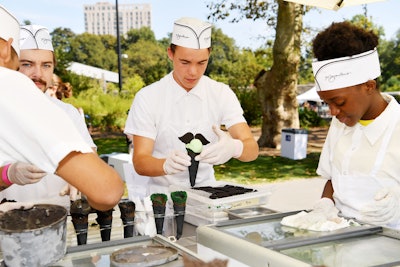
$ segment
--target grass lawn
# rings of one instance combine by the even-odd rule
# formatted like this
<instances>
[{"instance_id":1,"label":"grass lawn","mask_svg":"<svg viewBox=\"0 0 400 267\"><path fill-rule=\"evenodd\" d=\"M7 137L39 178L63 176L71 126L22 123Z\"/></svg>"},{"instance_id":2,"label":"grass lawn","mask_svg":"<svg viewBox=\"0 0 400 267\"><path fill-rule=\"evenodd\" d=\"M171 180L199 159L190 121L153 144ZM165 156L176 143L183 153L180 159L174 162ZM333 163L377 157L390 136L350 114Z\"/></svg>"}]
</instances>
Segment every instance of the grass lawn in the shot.
<instances>
[{"instance_id":1,"label":"grass lawn","mask_svg":"<svg viewBox=\"0 0 400 267\"><path fill-rule=\"evenodd\" d=\"M294 160L277 156L259 156L255 161L246 163L233 159L222 165L215 166L215 175L217 180L237 183L242 184L260 184L296 178L308 178L318 176L315 172L318 164L320 153L309 153L305 159L299 160ZM113 152L128 153L125 138L124 136L119 137L105 138L94 138L94 141L98 147L98 154L108 154Z\"/></svg>"},{"instance_id":2,"label":"grass lawn","mask_svg":"<svg viewBox=\"0 0 400 267\"><path fill-rule=\"evenodd\" d=\"M214 166L216 179L226 181L243 184L255 184L266 183L296 178L305 178L316 177L317 175L315 171L317 167L320 153L309 153L305 159L299 160L294 160L278 156L259 156L255 161L249 162L240 162L239 160L233 159L222 165Z\"/></svg>"}]
</instances>

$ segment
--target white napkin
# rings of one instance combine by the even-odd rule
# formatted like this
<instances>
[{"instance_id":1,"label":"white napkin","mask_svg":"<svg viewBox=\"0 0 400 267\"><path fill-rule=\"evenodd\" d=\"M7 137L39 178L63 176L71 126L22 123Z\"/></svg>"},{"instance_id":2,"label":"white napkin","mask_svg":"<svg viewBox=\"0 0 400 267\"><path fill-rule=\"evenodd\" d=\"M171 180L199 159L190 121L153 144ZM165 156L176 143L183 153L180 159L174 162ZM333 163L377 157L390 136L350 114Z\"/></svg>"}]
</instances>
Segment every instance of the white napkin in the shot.
<instances>
[{"instance_id":1,"label":"white napkin","mask_svg":"<svg viewBox=\"0 0 400 267\"><path fill-rule=\"evenodd\" d=\"M149 196L144 198L143 199L143 203L142 200L138 197L132 197L132 199L131 199L135 204L135 227L137 231L140 235L146 235L152 237L153 237L157 234L156 229L153 211L152 204L152 203Z\"/></svg>"},{"instance_id":2,"label":"white napkin","mask_svg":"<svg viewBox=\"0 0 400 267\"><path fill-rule=\"evenodd\" d=\"M352 220L348 220L344 218L338 216L339 211L334 205L333 201L327 198L322 198L315 203L313 210L309 212L303 211L296 214L284 217L281 221L282 225L296 228L317 231L331 231L347 227L356 223Z\"/></svg>"}]
</instances>

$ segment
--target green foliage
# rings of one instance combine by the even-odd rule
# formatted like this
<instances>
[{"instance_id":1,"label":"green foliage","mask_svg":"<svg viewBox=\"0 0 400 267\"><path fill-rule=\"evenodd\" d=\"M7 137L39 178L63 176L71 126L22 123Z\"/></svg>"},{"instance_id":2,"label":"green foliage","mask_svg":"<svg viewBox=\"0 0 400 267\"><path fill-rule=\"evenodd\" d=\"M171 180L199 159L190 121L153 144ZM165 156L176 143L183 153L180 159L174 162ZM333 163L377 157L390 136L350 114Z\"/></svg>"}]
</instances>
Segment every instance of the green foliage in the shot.
<instances>
[{"instance_id":1,"label":"green foliage","mask_svg":"<svg viewBox=\"0 0 400 267\"><path fill-rule=\"evenodd\" d=\"M258 98L257 92L255 88L247 88L249 89L236 90L235 92L240 102L244 112L244 117L245 117L248 124L252 126L259 125L261 124L262 120L262 114L260 104Z\"/></svg>"},{"instance_id":2,"label":"green foliage","mask_svg":"<svg viewBox=\"0 0 400 267\"><path fill-rule=\"evenodd\" d=\"M57 63L55 70L61 77L67 74L67 68L72 60L72 56L70 42L76 36L70 29L66 28L57 28L51 33L52 37L53 47L55 47L55 56Z\"/></svg>"},{"instance_id":3,"label":"green foliage","mask_svg":"<svg viewBox=\"0 0 400 267\"><path fill-rule=\"evenodd\" d=\"M97 152L99 155L104 154L109 154L115 152L124 153L128 153L128 148L125 137L121 135L121 136L110 138L106 138L98 137L93 138L95 144L96 144L97 148Z\"/></svg>"},{"instance_id":4,"label":"green foliage","mask_svg":"<svg viewBox=\"0 0 400 267\"><path fill-rule=\"evenodd\" d=\"M146 85L148 85L160 79L167 74L170 70L166 49L167 48L158 43L146 40L139 39L136 43L132 44L126 52L129 57L125 60L127 63L127 69L123 73L125 77L135 74L139 75L143 80Z\"/></svg>"},{"instance_id":5,"label":"green foliage","mask_svg":"<svg viewBox=\"0 0 400 267\"><path fill-rule=\"evenodd\" d=\"M68 82L72 85L73 91L74 96L77 96L80 92L85 91L91 88L96 87L101 85L101 82L97 80L87 77L75 74L76 73L68 72L63 73L65 74L59 73L57 73L64 82Z\"/></svg>"},{"instance_id":6,"label":"green foliage","mask_svg":"<svg viewBox=\"0 0 400 267\"><path fill-rule=\"evenodd\" d=\"M306 108L299 108L299 115L300 127L302 128L306 128L306 129L310 127L324 126L328 125L327 121L322 118L318 115L318 113L313 110Z\"/></svg>"},{"instance_id":7,"label":"green foliage","mask_svg":"<svg viewBox=\"0 0 400 267\"><path fill-rule=\"evenodd\" d=\"M380 85L380 87L381 91L388 92L400 91L400 75L396 75L398 76L392 76L384 83Z\"/></svg>"},{"instance_id":8,"label":"green foliage","mask_svg":"<svg viewBox=\"0 0 400 267\"><path fill-rule=\"evenodd\" d=\"M98 127L104 130L120 130L124 127L128 111L132 103L132 99L128 99L121 97L117 94L116 95L104 93L101 88L97 86L84 91L80 92L78 96L64 100L77 107L82 107L85 113L90 116L90 122L93 127Z\"/></svg>"},{"instance_id":9,"label":"green foliage","mask_svg":"<svg viewBox=\"0 0 400 267\"><path fill-rule=\"evenodd\" d=\"M123 80L123 84L121 94L120 92L120 96L126 99L132 100L137 92L142 88L146 85L145 84L140 75L134 74L134 75Z\"/></svg>"},{"instance_id":10,"label":"green foliage","mask_svg":"<svg viewBox=\"0 0 400 267\"><path fill-rule=\"evenodd\" d=\"M359 27L372 31L381 38L384 36L384 31L383 27L377 25L373 23L372 18L373 17L368 17L363 14L358 14L354 16L353 17L350 21L352 23Z\"/></svg>"},{"instance_id":11,"label":"green foliage","mask_svg":"<svg viewBox=\"0 0 400 267\"><path fill-rule=\"evenodd\" d=\"M379 48L380 59L382 71L381 82L381 91L398 91L400 86L399 83L400 77L399 72L400 74L400 51L399 47L400 41L400 30L398 32L395 39L387 41L381 41Z\"/></svg>"},{"instance_id":12,"label":"green foliage","mask_svg":"<svg viewBox=\"0 0 400 267\"><path fill-rule=\"evenodd\" d=\"M148 41L153 43L157 43L154 32L148 27L142 27L139 29L131 29L131 30L127 32L127 36L126 37L122 43L123 43L121 47L123 50L127 50L131 44L137 43L139 40Z\"/></svg>"}]
</instances>

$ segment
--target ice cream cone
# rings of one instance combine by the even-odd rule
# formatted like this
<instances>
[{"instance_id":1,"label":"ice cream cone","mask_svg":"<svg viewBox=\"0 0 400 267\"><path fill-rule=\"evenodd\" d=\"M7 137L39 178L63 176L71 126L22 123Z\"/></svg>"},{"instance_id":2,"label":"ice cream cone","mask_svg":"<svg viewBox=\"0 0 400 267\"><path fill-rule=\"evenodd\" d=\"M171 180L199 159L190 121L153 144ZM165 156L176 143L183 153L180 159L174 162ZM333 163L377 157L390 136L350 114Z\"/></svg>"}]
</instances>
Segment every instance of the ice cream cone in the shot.
<instances>
[{"instance_id":1,"label":"ice cream cone","mask_svg":"<svg viewBox=\"0 0 400 267\"><path fill-rule=\"evenodd\" d=\"M176 233L176 239L179 239L182 235L184 222L185 210L186 206L187 194L185 191L174 191L176 192L171 192L171 198L172 198L175 217L177 230Z\"/></svg>"},{"instance_id":2,"label":"ice cream cone","mask_svg":"<svg viewBox=\"0 0 400 267\"><path fill-rule=\"evenodd\" d=\"M188 168L190 181L191 187L194 187L196 182L196 178L198 170L199 163L200 162L195 160L195 157L201 153L196 153L192 151L193 150L187 148L188 155L191 157L191 164Z\"/></svg>"},{"instance_id":3,"label":"ice cream cone","mask_svg":"<svg viewBox=\"0 0 400 267\"><path fill-rule=\"evenodd\" d=\"M133 201L127 200L121 200L118 205L121 213L121 219L123 223L124 227L124 238L132 237L134 232L134 228L135 208L135 204Z\"/></svg>"},{"instance_id":4,"label":"ice cream cone","mask_svg":"<svg viewBox=\"0 0 400 267\"><path fill-rule=\"evenodd\" d=\"M151 195L151 199L153 206L153 210L155 221L157 234L162 234L164 221L166 208L167 196L167 195L160 193L156 193Z\"/></svg>"},{"instance_id":5,"label":"ice cream cone","mask_svg":"<svg viewBox=\"0 0 400 267\"><path fill-rule=\"evenodd\" d=\"M71 216L73 225L77 236L77 241L78 245L83 245L87 243L88 223L88 216L91 210L91 208L89 204L86 199L79 199L71 202L70 211Z\"/></svg>"},{"instance_id":6,"label":"ice cream cone","mask_svg":"<svg viewBox=\"0 0 400 267\"><path fill-rule=\"evenodd\" d=\"M107 211L102 211L96 210L97 216L96 220L100 227L100 232L102 241L109 241L111 236L112 220L113 219L112 216L113 209L111 209Z\"/></svg>"}]
</instances>

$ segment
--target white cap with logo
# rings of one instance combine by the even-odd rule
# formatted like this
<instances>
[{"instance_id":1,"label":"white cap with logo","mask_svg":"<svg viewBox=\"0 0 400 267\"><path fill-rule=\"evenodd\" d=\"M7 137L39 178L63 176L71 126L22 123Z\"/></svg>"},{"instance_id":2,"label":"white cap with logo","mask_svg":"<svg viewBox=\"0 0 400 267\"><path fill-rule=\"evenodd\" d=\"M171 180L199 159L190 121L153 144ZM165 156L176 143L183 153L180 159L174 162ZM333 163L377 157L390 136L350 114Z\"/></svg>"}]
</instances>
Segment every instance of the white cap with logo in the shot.
<instances>
[{"instance_id":1,"label":"white cap with logo","mask_svg":"<svg viewBox=\"0 0 400 267\"><path fill-rule=\"evenodd\" d=\"M47 28L44 27L39 25L26 25L21 27L20 34L20 49L23 50L37 49L54 51L50 34Z\"/></svg>"},{"instance_id":2,"label":"white cap with logo","mask_svg":"<svg viewBox=\"0 0 400 267\"><path fill-rule=\"evenodd\" d=\"M174 24L171 43L180 46L195 49L203 49L211 47L211 30L212 26L210 23L206 22L193 18L184 17L175 21Z\"/></svg>"},{"instance_id":3,"label":"white cap with logo","mask_svg":"<svg viewBox=\"0 0 400 267\"><path fill-rule=\"evenodd\" d=\"M370 80L375 79L381 75L380 64L377 49L375 49L362 53L356 55L332 59L320 61L314 61L312 65L317 91L322 91L340 89L364 83Z\"/></svg>"},{"instance_id":4,"label":"white cap with logo","mask_svg":"<svg viewBox=\"0 0 400 267\"><path fill-rule=\"evenodd\" d=\"M13 38L12 46L15 51L19 57L20 52L19 45L19 34L20 36L19 24L18 20L6 9L1 5L0 6L0 38L1 38L7 41L11 38Z\"/></svg>"}]
</instances>

